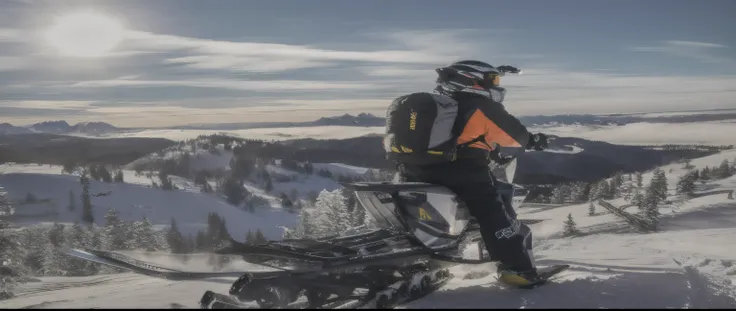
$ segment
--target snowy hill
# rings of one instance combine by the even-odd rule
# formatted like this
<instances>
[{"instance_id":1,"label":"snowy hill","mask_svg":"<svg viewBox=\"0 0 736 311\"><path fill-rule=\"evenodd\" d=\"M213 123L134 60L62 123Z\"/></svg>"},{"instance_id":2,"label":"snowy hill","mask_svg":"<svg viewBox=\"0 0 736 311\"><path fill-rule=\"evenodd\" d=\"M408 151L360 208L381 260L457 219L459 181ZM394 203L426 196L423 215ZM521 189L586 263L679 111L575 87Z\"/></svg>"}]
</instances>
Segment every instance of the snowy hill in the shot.
<instances>
[{"instance_id":1,"label":"snowy hill","mask_svg":"<svg viewBox=\"0 0 736 311\"><path fill-rule=\"evenodd\" d=\"M283 232L277 226L292 226L295 216L281 209L276 205L271 208L259 208L252 213L231 205L213 194L200 193L198 188L189 185L183 180L174 178L174 185L183 189L170 191L151 188L151 179L144 177L136 177L134 171L124 171L125 183L107 183L91 180L90 193L94 194L111 192L108 196L100 196L92 199L94 207L93 211L96 224L104 226L104 215L110 207L116 209L123 220L139 220L145 215L156 226L168 226L172 217L176 219L180 229L185 236L205 228L208 213L215 212L226 219L228 229L233 237L240 239L250 230L260 229L268 238L280 238ZM72 191L77 199L82 191L78 176L62 175L60 166L15 165L0 165L0 183L8 193L9 198L14 201L22 201L30 193L43 202L16 206L16 213L11 220L18 225L28 225L38 223L73 223L81 218L81 205L77 201L77 208L73 211L68 210L69 192Z\"/></svg>"},{"instance_id":2,"label":"snowy hill","mask_svg":"<svg viewBox=\"0 0 736 311\"><path fill-rule=\"evenodd\" d=\"M595 215L589 215L589 203L570 205L554 205L535 204L518 210L519 218L538 220L531 226L534 236L534 255L539 266L562 263L572 264L572 268L553 283L530 291L515 291L500 287L494 278L495 266L458 265L450 270L454 277L444 288L409 304L405 308L731 308L736 305L736 250L731 246L736 238L736 200L729 199L727 193L717 193L680 201L674 191L678 177L687 172L680 163L660 167L667 174L669 203L661 204L660 232L639 233L622 219L598 205ZM2 308L42 307L63 308L196 308L198 299L206 289L226 293L233 279L178 282L124 273L89 277L41 277L40 281L24 285L17 298L0 302ZM736 150L727 150L713 155L692 160L690 164L701 170L705 166L715 167L724 160L736 159ZM697 193L736 189L736 176L698 183ZM563 223L568 215L572 215L580 232L578 237L562 237ZM608 201L617 208L629 203L620 198ZM291 173L277 165L269 168L273 173ZM642 183L647 184L652 177L653 172L645 172ZM194 260L188 270L203 269ZM638 207L628 207L626 211L636 214ZM226 217L229 229L236 225ZM214 208L227 209L212 201ZM102 191L101 185L95 184L95 191ZM63 195L68 189L56 189ZM322 167L339 167L333 163ZM46 167L35 167L40 171Z\"/></svg>"},{"instance_id":3,"label":"snowy hill","mask_svg":"<svg viewBox=\"0 0 736 311\"><path fill-rule=\"evenodd\" d=\"M201 137L183 144L179 144L165 149L160 152L151 154L130 163L124 167L134 170L140 166L144 167L167 160L175 160L179 161L186 156L189 169L193 171L205 170L210 171L225 171L231 169L230 164L233 159L233 149L226 149L223 144L214 144L209 138ZM280 193L295 194L297 198L305 198L311 192L318 193L323 190L331 191L341 187L335 180L314 174L306 175L286 169L280 166L280 160L276 160L274 164L265 164L265 169L273 178L273 189L270 195L263 190L264 185L255 180L246 180L244 186L249 192L265 198L277 206L280 199L276 198ZM327 170L335 175L352 176L350 177L361 176L369 169L336 163L326 164L314 163L315 172L321 169ZM241 143L235 142L231 147L236 148ZM193 143L196 147L191 147Z\"/></svg>"}]
</instances>

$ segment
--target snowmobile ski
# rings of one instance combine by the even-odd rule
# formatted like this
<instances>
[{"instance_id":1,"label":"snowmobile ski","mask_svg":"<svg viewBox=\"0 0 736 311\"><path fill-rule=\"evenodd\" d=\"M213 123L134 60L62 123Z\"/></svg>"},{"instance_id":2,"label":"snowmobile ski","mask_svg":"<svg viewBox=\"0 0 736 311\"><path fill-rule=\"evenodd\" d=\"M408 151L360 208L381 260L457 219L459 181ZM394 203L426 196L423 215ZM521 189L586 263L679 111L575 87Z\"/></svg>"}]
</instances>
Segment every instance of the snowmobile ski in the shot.
<instances>
[{"instance_id":1,"label":"snowmobile ski","mask_svg":"<svg viewBox=\"0 0 736 311\"><path fill-rule=\"evenodd\" d=\"M83 250L77 249L66 249L65 254L88 261L123 269L140 274L174 280L202 279L218 277L230 277L242 275L242 272L189 272L176 270L157 266L117 253L106 251L87 249Z\"/></svg>"}]
</instances>

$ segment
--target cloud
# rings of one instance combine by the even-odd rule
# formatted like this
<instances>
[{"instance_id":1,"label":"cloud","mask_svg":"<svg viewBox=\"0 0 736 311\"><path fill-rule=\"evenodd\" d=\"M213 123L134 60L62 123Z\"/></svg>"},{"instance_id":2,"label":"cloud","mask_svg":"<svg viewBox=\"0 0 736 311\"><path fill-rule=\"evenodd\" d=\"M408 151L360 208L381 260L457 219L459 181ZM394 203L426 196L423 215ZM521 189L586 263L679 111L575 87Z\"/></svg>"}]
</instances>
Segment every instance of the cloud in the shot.
<instances>
[{"instance_id":1,"label":"cloud","mask_svg":"<svg viewBox=\"0 0 736 311\"><path fill-rule=\"evenodd\" d=\"M147 80L125 79L112 79L110 80L98 80L77 82L70 85L71 87L80 88L121 87L182 87L205 88L215 88L236 90L268 92L291 91L322 90L353 90L377 88L376 85L365 83L354 83L323 81L294 80L252 81L224 79L203 79L181 80Z\"/></svg>"},{"instance_id":2,"label":"cloud","mask_svg":"<svg viewBox=\"0 0 736 311\"><path fill-rule=\"evenodd\" d=\"M23 69L27 67L27 61L25 58L19 57L0 56L0 72L7 71L14 71Z\"/></svg>"},{"instance_id":3,"label":"cloud","mask_svg":"<svg viewBox=\"0 0 736 311\"><path fill-rule=\"evenodd\" d=\"M708 76L652 76L628 75L588 72L566 72L562 75L555 69L526 70L522 76L508 76L502 79L501 84L508 89L505 105L510 112L528 115L546 114L648 112L668 110L684 110L722 108L733 107L736 102L736 90L732 87L736 82L736 75Z\"/></svg>"},{"instance_id":4,"label":"cloud","mask_svg":"<svg viewBox=\"0 0 736 311\"><path fill-rule=\"evenodd\" d=\"M721 44L701 42L689 41L669 40L671 41L665 41L658 45L653 46L633 47L627 48L627 50L635 52L648 52L661 53L674 56L694 59L706 63L729 63L734 61L734 59L718 56L712 53L714 49L724 49L729 47Z\"/></svg>"},{"instance_id":5,"label":"cloud","mask_svg":"<svg viewBox=\"0 0 736 311\"><path fill-rule=\"evenodd\" d=\"M43 113L58 111L66 118L72 110L79 121L113 121L120 125L176 124L214 122L301 121L337 114L364 112L382 114L392 99L399 95L419 91L430 91L434 86L435 68L460 59L491 59L502 62L534 59L539 56L516 49L501 37L485 36L483 31L470 29L451 30L438 29L417 31L381 31L358 38L365 49L270 43L214 40L130 30L119 50L112 53L113 58L87 63L59 62L57 58L35 56L24 63L17 57L0 57L0 71L19 70L23 64L39 70L45 80L37 80L31 75L6 75L1 91L13 98L35 99L39 101L0 102L0 108L48 109ZM523 62L524 75L503 77L502 85L508 89L505 105L510 112L522 115L580 113L644 112L683 109L728 107L734 105L736 76L654 76L622 75L600 72L572 71L567 68ZM712 42L667 41L655 46L631 48L632 51L667 53L704 60L718 60L713 52L729 48ZM0 31L0 38L20 38L18 31ZM81 99L77 101L40 101L42 99ZM36 84L29 92L20 82ZM177 88L175 93L165 88ZM254 72L267 74L247 75Z\"/></svg>"},{"instance_id":6,"label":"cloud","mask_svg":"<svg viewBox=\"0 0 736 311\"><path fill-rule=\"evenodd\" d=\"M435 68L421 69L408 68L399 66L368 66L360 68L367 76L385 78L383 77L396 78L400 78L423 79L429 81L433 80L436 76Z\"/></svg>"},{"instance_id":7,"label":"cloud","mask_svg":"<svg viewBox=\"0 0 736 311\"><path fill-rule=\"evenodd\" d=\"M52 100L47 101L39 100L32 100L14 101L6 100L4 101L0 101L0 108L4 108L19 107L30 109L43 109L66 110L77 110L86 108L90 106L93 102L87 101L74 101Z\"/></svg>"},{"instance_id":8,"label":"cloud","mask_svg":"<svg viewBox=\"0 0 736 311\"><path fill-rule=\"evenodd\" d=\"M128 31L125 36L126 40L125 46L136 51L173 51L189 54L185 56L166 58L163 63L182 65L194 69L218 69L232 71L278 72L295 69L332 66L337 63L353 61L358 62L424 64L444 63L463 52L462 47L455 44L451 49L429 44L429 38L449 37L447 32L429 35L425 33L409 36L405 33L398 33L385 36L384 40L394 41L405 40L406 49L378 49L370 51L357 51L326 49L303 45L295 45L272 43L223 41L181 36L165 35L139 31Z\"/></svg>"},{"instance_id":9,"label":"cloud","mask_svg":"<svg viewBox=\"0 0 736 311\"><path fill-rule=\"evenodd\" d=\"M22 37L22 33L20 30L9 28L0 28L0 42L13 42L20 41Z\"/></svg>"}]
</instances>

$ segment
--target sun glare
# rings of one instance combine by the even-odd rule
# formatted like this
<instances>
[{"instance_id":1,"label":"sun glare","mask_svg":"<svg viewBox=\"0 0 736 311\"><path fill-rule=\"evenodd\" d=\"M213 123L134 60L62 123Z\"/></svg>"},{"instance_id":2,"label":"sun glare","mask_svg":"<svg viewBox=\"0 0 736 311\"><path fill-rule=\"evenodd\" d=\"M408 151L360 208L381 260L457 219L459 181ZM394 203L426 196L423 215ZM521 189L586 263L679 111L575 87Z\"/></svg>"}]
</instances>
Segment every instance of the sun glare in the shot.
<instances>
[{"instance_id":1,"label":"sun glare","mask_svg":"<svg viewBox=\"0 0 736 311\"><path fill-rule=\"evenodd\" d=\"M83 11L59 17L48 31L46 37L51 44L63 55L75 57L99 57L103 56L112 50L122 41L123 37L124 29L118 21L105 15L91 11Z\"/></svg>"}]
</instances>

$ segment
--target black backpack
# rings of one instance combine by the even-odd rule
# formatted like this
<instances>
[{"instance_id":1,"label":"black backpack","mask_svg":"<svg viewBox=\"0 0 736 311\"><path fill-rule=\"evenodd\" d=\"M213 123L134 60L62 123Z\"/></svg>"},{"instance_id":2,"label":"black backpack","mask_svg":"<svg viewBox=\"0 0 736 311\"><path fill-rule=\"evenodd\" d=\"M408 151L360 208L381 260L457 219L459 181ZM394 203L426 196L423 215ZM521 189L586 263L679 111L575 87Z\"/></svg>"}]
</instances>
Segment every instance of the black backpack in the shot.
<instances>
[{"instance_id":1,"label":"black backpack","mask_svg":"<svg viewBox=\"0 0 736 311\"><path fill-rule=\"evenodd\" d=\"M460 135L465 122L458 122L459 105L457 101L447 96L433 93L413 93L395 99L389 107L386 116L386 135L384 139L384 148L387 153L387 159L400 163L414 165L428 165L455 161L457 154L457 139ZM483 138L479 138L462 145L468 145Z\"/></svg>"}]
</instances>

